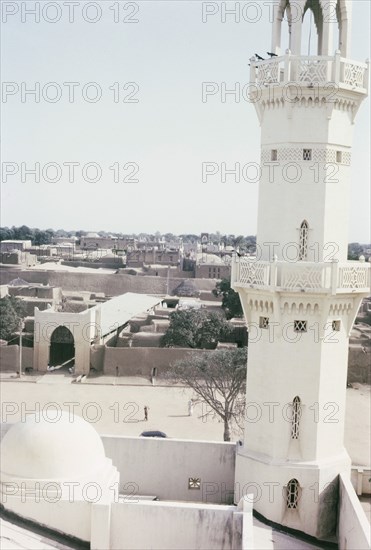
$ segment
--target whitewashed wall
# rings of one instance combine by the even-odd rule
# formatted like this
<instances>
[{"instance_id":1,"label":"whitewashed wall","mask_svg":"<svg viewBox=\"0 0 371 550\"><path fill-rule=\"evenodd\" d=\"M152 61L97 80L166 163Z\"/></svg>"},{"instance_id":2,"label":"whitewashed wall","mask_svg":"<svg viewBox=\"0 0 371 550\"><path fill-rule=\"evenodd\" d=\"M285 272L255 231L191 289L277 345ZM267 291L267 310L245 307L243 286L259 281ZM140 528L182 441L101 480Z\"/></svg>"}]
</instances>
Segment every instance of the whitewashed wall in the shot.
<instances>
[{"instance_id":1,"label":"whitewashed wall","mask_svg":"<svg viewBox=\"0 0 371 550\"><path fill-rule=\"evenodd\" d=\"M232 443L135 437L113 436L102 436L106 456L110 458L120 473L120 492L129 493L135 492L141 495L151 495L168 500L198 501L221 504L233 502L235 459L236 444ZM190 477L201 478L201 490L188 489L188 481Z\"/></svg>"},{"instance_id":2,"label":"whitewashed wall","mask_svg":"<svg viewBox=\"0 0 371 550\"><path fill-rule=\"evenodd\" d=\"M338 534L339 550L368 550L371 546L370 525L351 483L347 476L340 475L339 483L340 497L339 522L338 524L339 530Z\"/></svg>"},{"instance_id":3,"label":"whitewashed wall","mask_svg":"<svg viewBox=\"0 0 371 550\"><path fill-rule=\"evenodd\" d=\"M174 503L150 502L146 501L137 504L115 503L111 505L111 523L110 550L136 549L141 550L145 548L155 550L189 550L200 549L211 550L230 549L237 550L241 549L242 516L235 507L192 504L188 503Z\"/></svg>"}]
</instances>

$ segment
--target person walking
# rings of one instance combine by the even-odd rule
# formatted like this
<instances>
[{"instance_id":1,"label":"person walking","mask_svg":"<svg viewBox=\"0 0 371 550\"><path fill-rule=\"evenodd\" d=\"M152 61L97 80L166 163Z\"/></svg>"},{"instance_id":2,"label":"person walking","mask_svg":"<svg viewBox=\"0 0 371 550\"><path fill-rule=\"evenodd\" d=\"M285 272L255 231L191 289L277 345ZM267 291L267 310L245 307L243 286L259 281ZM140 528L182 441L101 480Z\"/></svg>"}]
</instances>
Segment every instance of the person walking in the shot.
<instances>
[{"instance_id":1,"label":"person walking","mask_svg":"<svg viewBox=\"0 0 371 550\"><path fill-rule=\"evenodd\" d=\"M148 421L148 414L149 408L146 404L144 407L144 420L147 421Z\"/></svg>"}]
</instances>

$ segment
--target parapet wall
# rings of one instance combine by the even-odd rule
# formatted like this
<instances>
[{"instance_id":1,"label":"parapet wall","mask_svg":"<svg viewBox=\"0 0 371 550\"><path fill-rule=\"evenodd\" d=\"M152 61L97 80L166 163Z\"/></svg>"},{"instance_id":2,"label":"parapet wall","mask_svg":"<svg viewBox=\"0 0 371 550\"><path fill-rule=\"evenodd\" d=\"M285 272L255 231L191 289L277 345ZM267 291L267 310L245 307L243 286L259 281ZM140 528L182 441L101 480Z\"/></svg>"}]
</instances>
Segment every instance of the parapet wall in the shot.
<instances>
[{"instance_id":1,"label":"parapet wall","mask_svg":"<svg viewBox=\"0 0 371 550\"><path fill-rule=\"evenodd\" d=\"M351 473L351 482L358 496L365 495L371 495L371 471L370 467L367 468L363 466L352 466Z\"/></svg>"},{"instance_id":2,"label":"parapet wall","mask_svg":"<svg viewBox=\"0 0 371 550\"><path fill-rule=\"evenodd\" d=\"M143 548L180 550L196 548L200 550L218 550L222 548L226 550L242 550L243 515L233 506L215 506L185 503L154 502L148 501L134 504L128 503L114 503L111 507L111 517L110 549L119 550L126 548L133 550L142 550Z\"/></svg>"},{"instance_id":3,"label":"parapet wall","mask_svg":"<svg viewBox=\"0 0 371 550\"><path fill-rule=\"evenodd\" d=\"M19 347L20 346L16 345L6 346L0 346L0 372L17 372L19 369ZM33 348L22 347L22 369L29 368L33 368Z\"/></svg>"},{"instance_id":4,"label":"parapet wall","mask_svg":"<svg viewBox=\"0 0 371 550\"><path fill-rule=\"evenodd\" d=\"M233 503L234 487L235 454L236 444L232 443L138 437L112 436L101 436L107 457L111 458L114 465L120 473L120 492L129 494L150 495L156 496L161 500L171 500L200 502L211 504L226 504ZM190 488L189 478L199 479L200 485L198 489Z\"/></svg>"},{"instance_id":5,"label":"parapet wall","mask_svg":"<svg viewBox=\"0 0 371 550\"><path fill-rule=\"evenodd\" d=\"M99 262L92 262L80 260L62 260L61 264L72 267L80 267L96 269L104 268L107 269L118 269L124 265L123 259L119 257L120 258L101 258Z\"/></svg>"},{"instance_id":6,"label":"parapet wall","mask_svg":"<svg viewBox=\"0 0 371 550\"><path fill-rule=\"evenodd\" d=\"M157 368L156 377L160 378L165 374L171 363L177 360L182 360L192 351L198 354L209 354L210 350L192 350L188 348L147 348L143 347L139 348L116 348L105 346L104 353L104 357L99 357L103 362L103 373L107 375L117 375L116 367L117 367L119 376L141 376L151 378L153 374L153 369Z\"/></svg>"},{"instance_id":7,"label":"parapet wall","mask_svg":"<svg viewBox=\"0 0 371 550\"><path fill-rule=\"evenodd\" d=\"M340 502L338 524L338 536L339 550L369 550L371 544L370 529L370 525L357 496L349 479L346 475L340 474L339 479Z\"/></svg>"},{"instance_id":8,"label":"parapet wall","mask_svg":"<svg viewBox=\"0 0 371 550\"><path fill-rule=\"evenodd\" d=\"M127 292L146 294L151 294L166 295L168 290L171 292L185 280L181 278L170 278L168 282L166 277L146 276L135 276L124 274L111 274L58 271L26 270L2 269L0 272L1 284L7 284L13 279L19 277L31 283L40 283L60 287L64 290L83 290L93 292L103 292L108 296L117 296ZM210 291L215 287L216 281L205 279L192 279L192 283L201 291Z\"/></svg>"}]
</instances>

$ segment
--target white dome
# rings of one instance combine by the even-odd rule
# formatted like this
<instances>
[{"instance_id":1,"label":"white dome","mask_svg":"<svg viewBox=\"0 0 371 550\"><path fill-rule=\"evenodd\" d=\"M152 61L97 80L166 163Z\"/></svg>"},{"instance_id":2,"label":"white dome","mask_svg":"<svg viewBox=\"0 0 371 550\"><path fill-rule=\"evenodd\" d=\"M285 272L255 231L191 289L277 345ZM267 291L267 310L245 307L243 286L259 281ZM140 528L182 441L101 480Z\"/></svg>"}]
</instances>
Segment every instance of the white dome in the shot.
<instances>
[{"instance_id":1,"label":"white dome","mask_svg":"<svg viewBox=\"0 0 371 550\"><path fill-rule=\"evenodd\" d=\"M44 480L56 480L65 479L74 480L82 478L104 467L106 459L103 445L99 435L91 425L80 417L56 409L52 411L50 409L39 414L27 416L24 422L20 422L13 425L4 436L1 447L1 472L8 477Z\"/></svg>"}]
</instances>

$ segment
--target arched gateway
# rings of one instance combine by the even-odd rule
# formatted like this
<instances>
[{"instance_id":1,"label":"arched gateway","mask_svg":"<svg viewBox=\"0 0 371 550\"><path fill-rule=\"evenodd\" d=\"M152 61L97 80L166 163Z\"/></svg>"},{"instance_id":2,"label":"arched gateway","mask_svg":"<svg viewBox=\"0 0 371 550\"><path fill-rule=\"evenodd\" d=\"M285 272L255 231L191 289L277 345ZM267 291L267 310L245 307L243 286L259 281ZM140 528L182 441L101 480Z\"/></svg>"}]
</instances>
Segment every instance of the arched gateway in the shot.
<instances>
[{"instance_id":1,"label":"arched gateway","mask_svg":"<svg viewBox=\"0 0 371 550\"><path fill-rule=\"evenodd\" d=\"M71 331L65 326L58 326L53 332L51 336L50 342L49 357L49 366L55 366L60 365L71 359L75 358L75 346L74 337Z\"/></svg>"}]
</instances>

